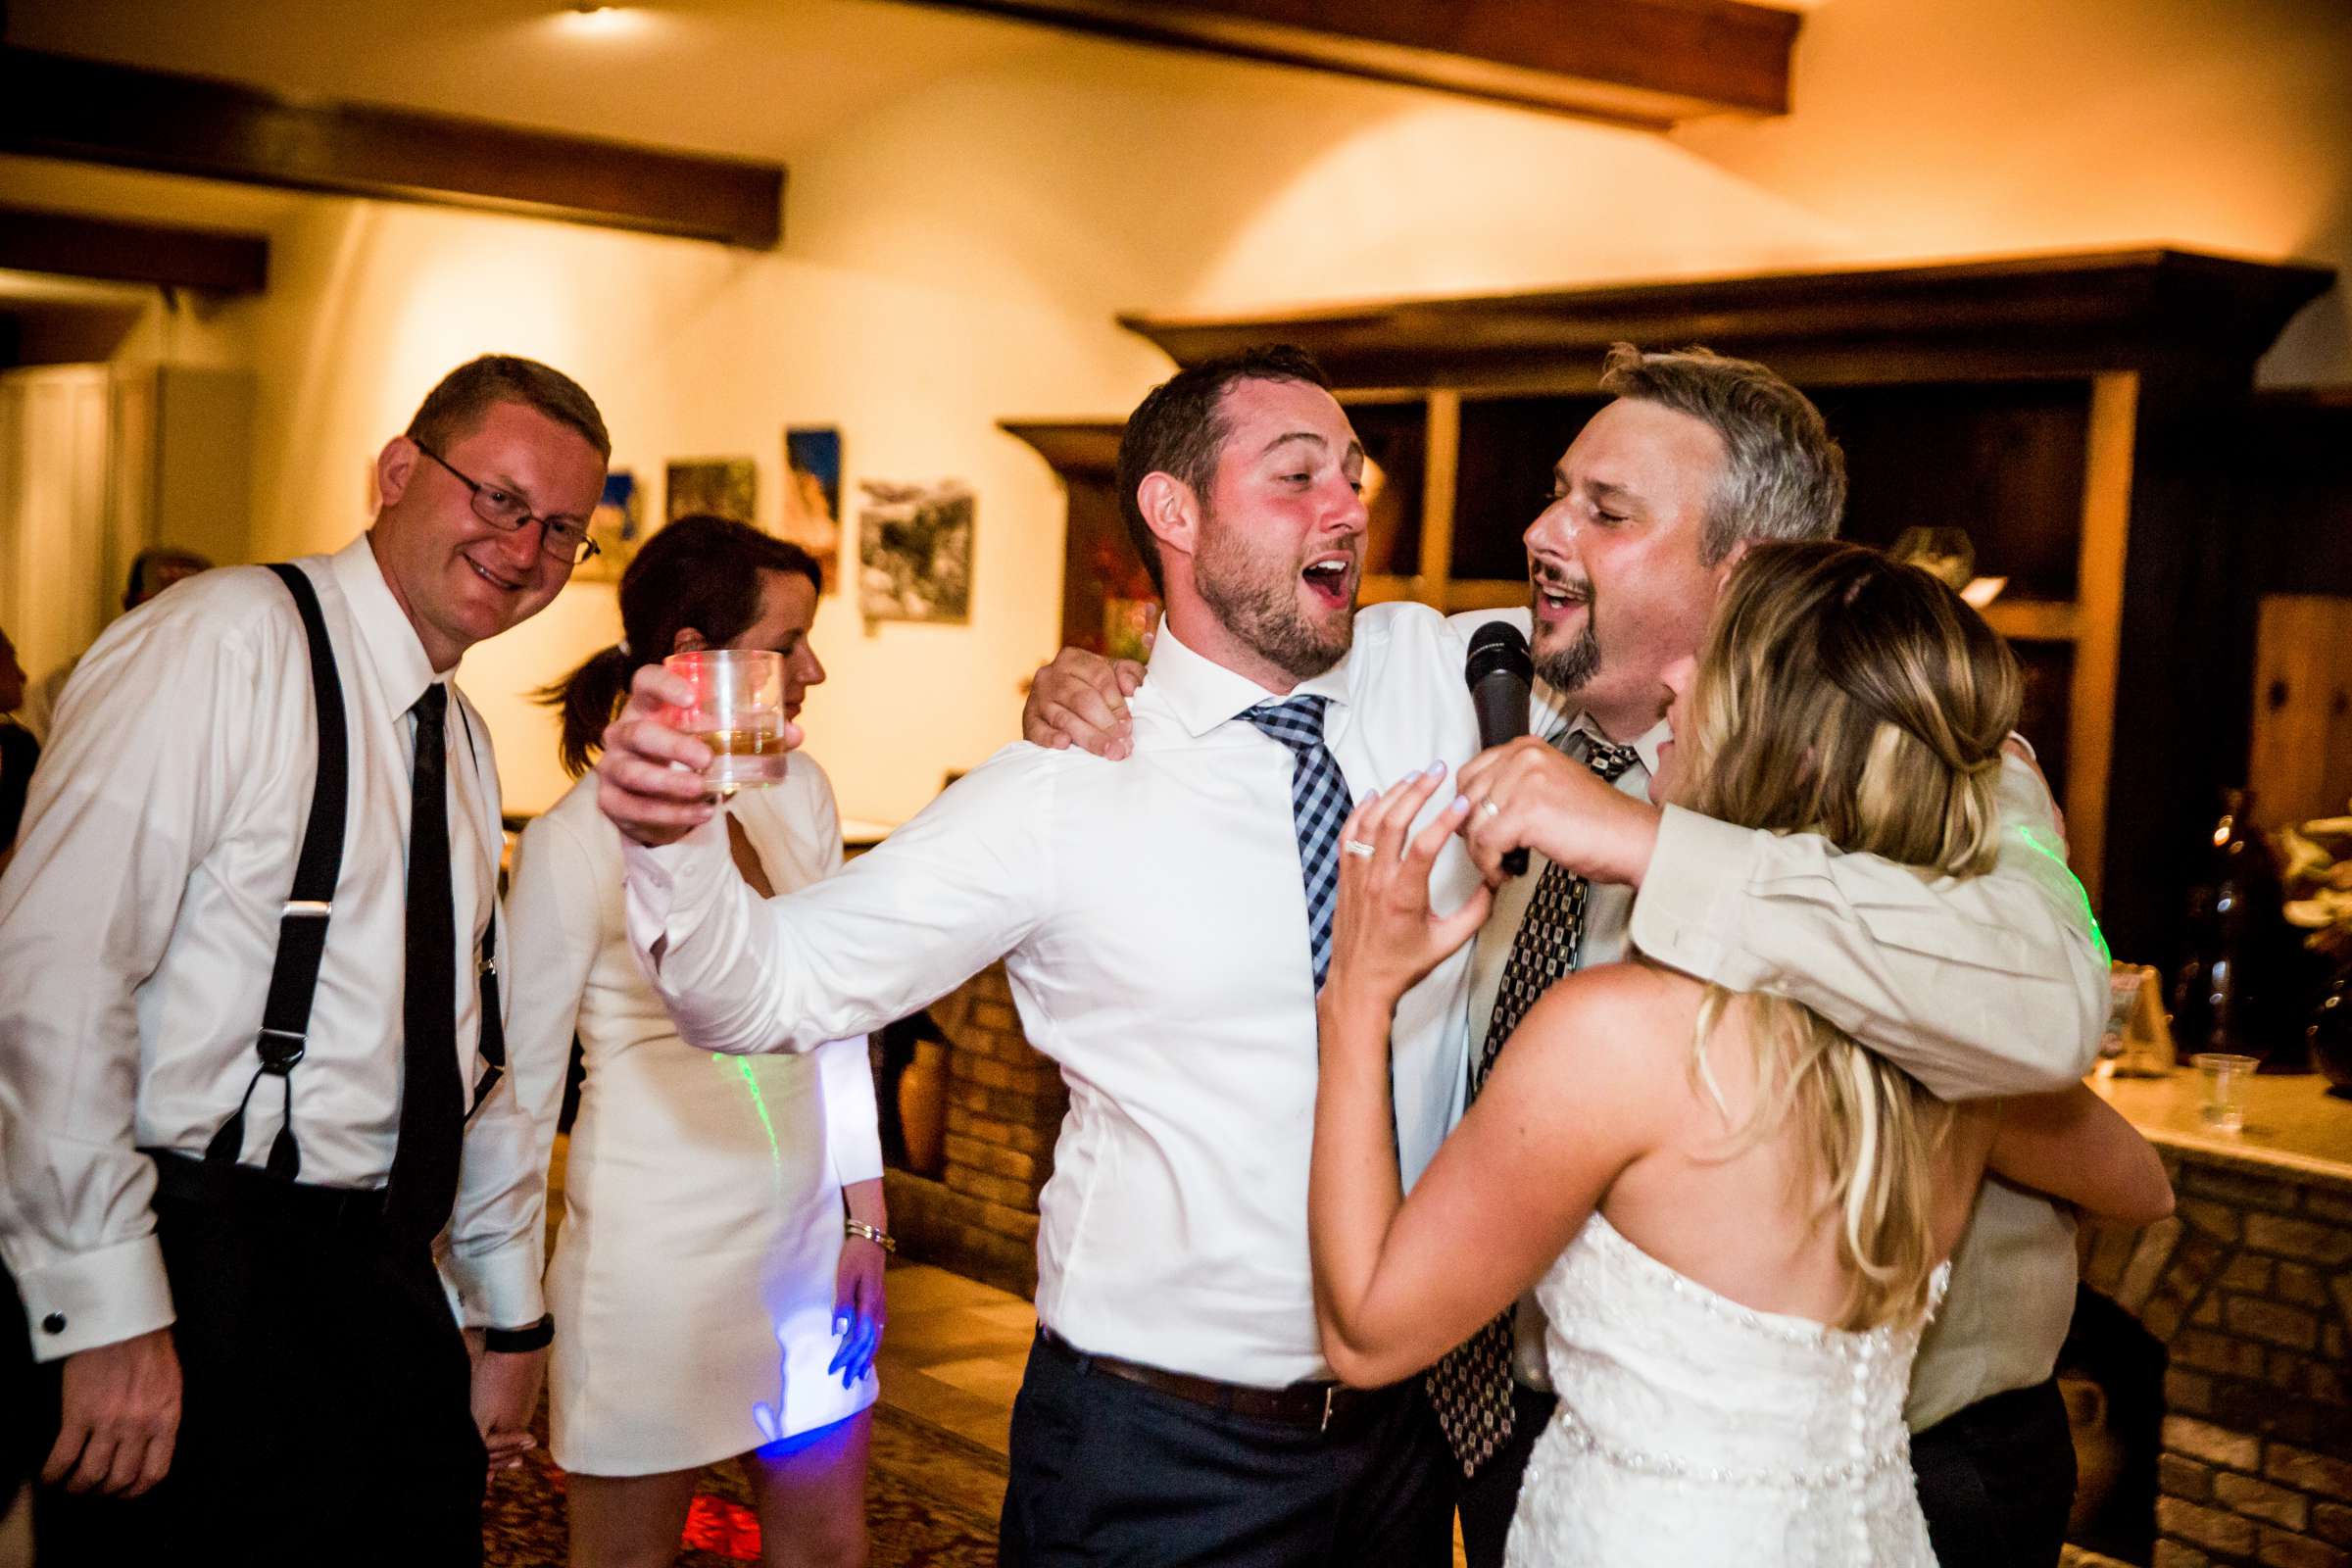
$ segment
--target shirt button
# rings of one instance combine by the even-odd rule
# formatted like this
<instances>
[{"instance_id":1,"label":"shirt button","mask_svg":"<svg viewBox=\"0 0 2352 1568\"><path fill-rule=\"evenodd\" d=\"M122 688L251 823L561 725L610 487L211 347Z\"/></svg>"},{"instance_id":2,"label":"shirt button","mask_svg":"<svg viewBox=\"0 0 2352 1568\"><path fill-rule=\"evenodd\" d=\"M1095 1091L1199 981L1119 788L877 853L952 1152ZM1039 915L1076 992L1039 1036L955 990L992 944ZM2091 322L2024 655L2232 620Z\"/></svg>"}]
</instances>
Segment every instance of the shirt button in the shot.
<instances>
[{"instance_id":1,"label":"shirt button","mask_svg":"<svg viewBox=\"0 0 2352 1568\"><path fill-rule=\"evenodd\" d=\"M62 1334L67 1326L67 1319L64 1313L52 1311L44 1316L40 1323L43 1332L50 1335Z\"/></svg>"}]
</instances>

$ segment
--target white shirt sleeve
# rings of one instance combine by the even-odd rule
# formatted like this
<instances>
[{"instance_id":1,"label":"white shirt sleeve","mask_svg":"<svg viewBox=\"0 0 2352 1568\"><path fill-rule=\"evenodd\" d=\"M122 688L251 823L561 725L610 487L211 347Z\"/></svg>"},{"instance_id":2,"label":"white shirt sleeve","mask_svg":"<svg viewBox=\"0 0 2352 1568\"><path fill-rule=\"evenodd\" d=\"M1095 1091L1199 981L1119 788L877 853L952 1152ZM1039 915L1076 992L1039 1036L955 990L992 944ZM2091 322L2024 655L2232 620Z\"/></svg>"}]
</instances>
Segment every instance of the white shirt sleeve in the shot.
<instances>
[{"instance_id":1,"label":"white shirt sleeve","mask_svg":"<svg viewBox=\"0 0 2352 1568\"><path fill-rule=\"evenodd\" d=\"M866 1035L827 1042L816 1053L828 1148L837 1184L843 1187L883 1176L883 1162L878 1127L878 1105Z\"/></svg>"},{"instance_id":2,"label":"white shirt sleeve","mask_svg":"<svg viewBox=\"0 0 2352 1568\"><path fill-rule=\"evenodd\" d=\"M860 1035L828 1043L817 1049L816 1057L828 1148L837 1186L881 1178L883 1170L876 1091L867 1035ZM810 824L825 878L838 874L846 863L836 797L821 771L817 771L818 786L810 790Z\"/></svg>"},{"instance_id":3,"label":"white shirt sleeve","mask_svg":"<svg viewBox=\"0 0 2352 1568\"><path fill-rule=\"evenodd\" d=\"M732 865L723 819L716 816L678 843L659 850L624 843L628 937L683 1038L702 1049L742 1054L804 1050L880 1027L935 1000L1021 942L1047 910L1054 865L1051 838L1053 776L1024 764L1025 748L1013 748L960 781L887 840L837 875L789 895L761 902Z\"/></svg>"},{"instance_id":4,"label":"white shirt sleeve","mask_svg":"<svg viewBox=\"0 0 2352 1568\"><path fill-rule=\"evenodd\" d=\"M545 1313L543 1295L546 1180L581 997L605 933L599 916L605 903L597 858L564 820L542 815L525 831L516 855L499 961L507 1021L508 1075L469 1127L446 1267L470 1326L523 1327Z\"/></svg>"},{"instance_id":5,"label":"white shirt sleeve","mask_svg":"<svg viewBox=\"0 0 2352 1568\"><path fill-rule=\"evenodd\" d=\"M1746 830L1669 807L1633 914L1632 940L1645 955L1706 982L1796 1000L1907 1070L1939 1097L1962 1099L2046 1091L2079 1079L2094 1061L2108 993L2108 957L2082 889L2064 863L2065 847L2047 792L2029 765L2005 757L2000 782L2002 829L1997 866L1979 878L1936 879L1873 856L1841 854L1819 836Z\"/></svg>"},{"instance_id":6,"label":"white shirt sleeve","mask_svg":"<svg viewBox=\"0 0 2352 1568\"><path fill-rule=\"evenodd\" d=\"M12 1200L0 1245L26 1304L36 1359L51 1360L165 1327L175 1318L153 1224L154 1164L135 1148L134 1113L142 1063L134 991L163 958L186 889L233 816L240 789L253 780L252 758L286 755L288 730L300 719L256 700L269 626L244 637L199 625L170 630L153 617L104 638L82 662L67 712L35 772L16 857L0 886L0 1154Z\"/></svg>"}]
</instances>

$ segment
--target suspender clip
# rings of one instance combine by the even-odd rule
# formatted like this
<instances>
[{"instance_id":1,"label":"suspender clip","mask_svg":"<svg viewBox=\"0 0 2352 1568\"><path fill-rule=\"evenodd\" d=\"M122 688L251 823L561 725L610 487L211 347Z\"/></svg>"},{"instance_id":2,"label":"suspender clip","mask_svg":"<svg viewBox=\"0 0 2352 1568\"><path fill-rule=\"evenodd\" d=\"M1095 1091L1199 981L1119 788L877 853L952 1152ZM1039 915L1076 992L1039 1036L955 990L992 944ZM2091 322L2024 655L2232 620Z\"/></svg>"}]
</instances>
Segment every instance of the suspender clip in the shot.
<instances>
[{"instance_id":1,"label":"suspender clip","mask_svg":"<svg viewBox=\"0 0 2352 1568\"><path fill-rule=\"evenodd\" d=\"M1320 1424L1318 1430L1319 1434L1327 1432L1333 1418L1339 1386L1335 1383L1326 1388Z\"/></svg>"},{"instance_id":2,"label":"suspender clip","mask_svg":"<svg viewBox=\"0 0 2352 1568\"><path fill-rule=\"evenodd\" d=\"M307 1043L305 1035L262 1026L256 1048L262 1063L261 1071L285 1078L306 1054Z\"/></svg>"}]
</instances>

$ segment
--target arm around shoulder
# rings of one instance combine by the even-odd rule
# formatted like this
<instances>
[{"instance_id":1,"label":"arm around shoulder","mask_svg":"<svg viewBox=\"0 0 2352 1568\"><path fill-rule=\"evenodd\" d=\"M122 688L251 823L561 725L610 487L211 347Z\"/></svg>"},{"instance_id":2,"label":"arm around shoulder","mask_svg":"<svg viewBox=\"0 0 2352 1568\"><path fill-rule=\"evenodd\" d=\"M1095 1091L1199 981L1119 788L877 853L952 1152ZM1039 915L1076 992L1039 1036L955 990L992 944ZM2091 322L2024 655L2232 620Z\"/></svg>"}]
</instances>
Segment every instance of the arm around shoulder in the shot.
<instances>
[{"instance_id":1,"label":"arm around shoulder","mask_svg":"<svg viewBox=\"0 0 2352 1568\"><path fill-rule=\"evenodd\" d=\"M1930 879L1916 868L1867 855L1842 853L1818 835L1765 833L1667 808L1633 917L1632 938L1643 953L1686 973L1740 991L1762 991L1803 1003L1949 1100L2053 1091L2075 1081L2093 1061L2106 1004L2108 959L2081 888L2067 868L2048 799L2028 763L2014 758L2005 762L2001 786L2002 837L1996 867L1981 877Z\"/></svg>"}]
</instances>

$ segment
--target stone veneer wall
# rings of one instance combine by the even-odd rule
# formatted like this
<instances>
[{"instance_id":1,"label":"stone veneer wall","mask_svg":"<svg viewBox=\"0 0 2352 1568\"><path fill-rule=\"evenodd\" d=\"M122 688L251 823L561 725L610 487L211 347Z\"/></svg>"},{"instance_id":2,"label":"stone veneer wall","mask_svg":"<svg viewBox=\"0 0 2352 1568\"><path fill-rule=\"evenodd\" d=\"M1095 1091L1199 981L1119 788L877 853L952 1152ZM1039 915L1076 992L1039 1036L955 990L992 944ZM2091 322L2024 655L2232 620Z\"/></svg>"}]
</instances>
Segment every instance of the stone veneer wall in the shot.
<instances>
[{"instance_id":1,"label":"stone veneer wall","mask_svg":"<svg viewBox=\"0 0 2352 1568\"><path fill-rule=\"evenodd\" d=\"M2153 1568L2352 1568L2352 1401L2348 1401L2345 1356L2352 1316L2352 1181L2195 1152L2165 1151L2179 1199L2176 1215L2140 1231L2086 1226L2082 1240L2084 1279L2133 1312L2169 1350Z\"/></svg>"},{"instance_id":2,"label":"stone veneer wall","mask_svg":"<svg viewBox=\"0 0 2352 1568\"><path fill-rule=\"evenodd\" d=\"M893 1230L900 1236L905 1254L1031 1297L1035 1296L1038 1195L1052 1174L1054 1146L1068 1099L1057 1069L1029 1046L1015 1013L1004 968L994 964L928 1010L950 1040L944 1170L937 1182L893 1169L885 1175Z\"/></svg>"}]
</instances>

